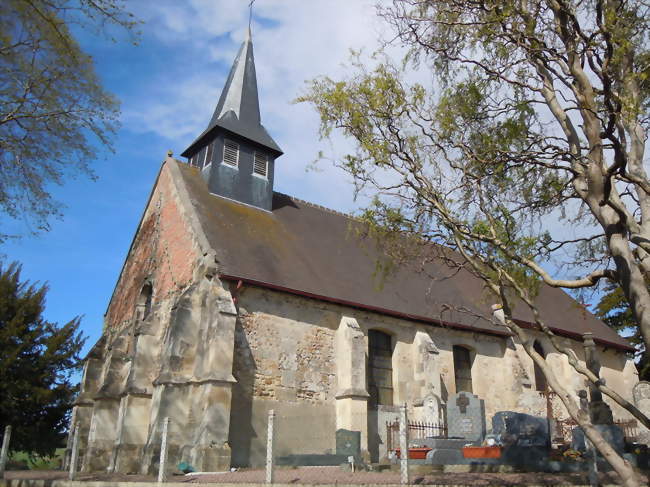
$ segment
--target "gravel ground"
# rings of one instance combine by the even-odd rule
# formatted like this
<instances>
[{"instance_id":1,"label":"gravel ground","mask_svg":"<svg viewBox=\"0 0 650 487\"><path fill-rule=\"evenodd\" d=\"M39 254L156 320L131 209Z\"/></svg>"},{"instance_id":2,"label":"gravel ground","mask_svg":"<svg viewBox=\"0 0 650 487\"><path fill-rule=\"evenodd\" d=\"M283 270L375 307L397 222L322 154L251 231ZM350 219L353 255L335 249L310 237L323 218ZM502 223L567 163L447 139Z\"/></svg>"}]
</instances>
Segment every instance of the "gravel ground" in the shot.
<instances>
[{"instance_id":1,"label":"gravel ground","mask_svg":"<svg viewBox=\"0 0 650 487\"><path fill-rule=\"evenodd\" d=\"M413 484L461 485L476 486L499 485L503 486L546 485L588 485L586 475L578 474L516 473L448 473L437 472L426 474L411 474L411 480ZM281 484L400 484L399 472L346 472L337 467L300 467L298 468L280 468L276 470L274 481ZM262 470L241 470L234 472L230 472L192 476L172 475L168 480L174 482L203 483L264 483L266 473ZM153 476L114 474L82 474L78 474L78 480L95 481L143 481L156 482ZM38 479L51 480L67 478L67 473L59 471L10 471L5 473L5 479ZM605 484L617 484L617 477L613 474L601 474L601 482Z\"/></svg>"}]
</instances>

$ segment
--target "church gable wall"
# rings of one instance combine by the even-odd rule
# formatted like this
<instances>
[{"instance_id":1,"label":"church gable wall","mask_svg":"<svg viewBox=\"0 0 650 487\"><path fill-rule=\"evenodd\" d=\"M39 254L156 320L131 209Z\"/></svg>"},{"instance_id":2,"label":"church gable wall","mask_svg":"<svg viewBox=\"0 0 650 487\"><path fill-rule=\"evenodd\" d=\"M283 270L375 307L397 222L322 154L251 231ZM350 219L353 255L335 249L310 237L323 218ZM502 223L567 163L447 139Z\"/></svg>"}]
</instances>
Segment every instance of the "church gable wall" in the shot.
<instances>
[{"instance_id":1,"label":"church gable wall","mask_svg":"<svg viewBox=\"0 0 650 487\"><path fill-rule=\"evenodd\" d=\"M200 250L183 209L177 190L172 180L169 164L164 164L141 223L126 260L106 314L106 327L110 329L121 328L133 318L140 293L146 281L151 281L153 288L152 305L156 305L176 294L191 282L194 269L201 254Z\"/></svg>"}]
</instances>

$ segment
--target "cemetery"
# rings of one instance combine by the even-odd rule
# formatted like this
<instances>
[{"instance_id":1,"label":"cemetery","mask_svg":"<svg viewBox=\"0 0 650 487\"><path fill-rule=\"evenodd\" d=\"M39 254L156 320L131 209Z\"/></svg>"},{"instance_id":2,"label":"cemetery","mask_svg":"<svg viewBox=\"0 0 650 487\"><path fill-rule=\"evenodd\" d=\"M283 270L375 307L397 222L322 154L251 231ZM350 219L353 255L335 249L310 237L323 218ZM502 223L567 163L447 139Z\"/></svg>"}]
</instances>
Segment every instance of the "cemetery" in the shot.
<instances>
[{"instance_id":1,"label":"cemetery","mask_svg":"<svg viewBox=\"0 0 650 487\"><path fill-rule=\"evenodd\" d=\"M610 470L609 465L601 458L594 459L593 449L578 426L563 431L562 421L510 411L498 411L488 422L485 413L484 401L475 395L467 392L460 392L449 398L446 410L447 426L443 434L413 438L408 442L409 464L436 466L462 465L471 466L471 471L524 471L547 472L579 472L594 468L603 471ZM608 407L601 399L596 409L585 402L586 394L581 394L581 400L592 412L592 419L597 428L618 453L635 466L644 470L648 468L647 446L636 442L635 421L614 423L611 414L603 414L603 410L607 411ZM401 448L391 448L391 461L397 464L401 458ZM425 429L422 425L416 425L413 431ZM395 444L393 433L391 444ZM594 410L601 418L594 416ZM394 433L393 425L388 425Z\"/></svg>"}]
</instances>

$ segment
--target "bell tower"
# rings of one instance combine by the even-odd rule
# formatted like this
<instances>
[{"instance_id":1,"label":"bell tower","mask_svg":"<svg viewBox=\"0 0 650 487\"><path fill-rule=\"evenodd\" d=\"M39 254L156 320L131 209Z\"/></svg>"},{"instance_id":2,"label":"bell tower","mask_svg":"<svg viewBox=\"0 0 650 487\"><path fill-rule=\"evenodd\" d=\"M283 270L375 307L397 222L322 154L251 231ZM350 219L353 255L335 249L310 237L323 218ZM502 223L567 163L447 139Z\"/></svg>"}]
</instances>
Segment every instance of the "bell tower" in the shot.
<instances>
[{"instance_id":1,"label":"bell tower","mask_svg":"<svg viewBox=\"0 0 650 487\"><path fill-rule=\"evenodd\" d=\"M275 161L283 152L261 123L251 31L250 27L235 59L213 115L206 129L181 155L189 159L190 164L200 169L211 193L269 211L271 211Z\"/></svg>"}]
</instances>

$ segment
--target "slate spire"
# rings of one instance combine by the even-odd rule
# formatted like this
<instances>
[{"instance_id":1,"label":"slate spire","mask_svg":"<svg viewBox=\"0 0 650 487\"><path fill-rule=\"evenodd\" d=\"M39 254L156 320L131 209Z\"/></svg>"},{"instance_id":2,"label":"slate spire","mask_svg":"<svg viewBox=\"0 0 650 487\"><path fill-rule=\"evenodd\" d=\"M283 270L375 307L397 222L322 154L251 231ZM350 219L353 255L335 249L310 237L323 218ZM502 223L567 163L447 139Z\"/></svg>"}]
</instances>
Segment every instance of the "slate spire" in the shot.
<instances>
[{"instance_id":1,"label":"slate spire","mask_svg":"<svg viewBox=\"0 0 650 487\"><path fill-rule=\"evenodd\" d=\"M246 37L240 48L232 66L228 77L212 117L206 130L184 151L182 155L188 157L202 144L204 138L217 127L227 130L252 141L265 147L277 155L281 155L282 151L261 123L258 92L251 31L249 26Z\"/></svg>"},{"instance_id":2,"label":"slate spire","mask_svg":"<svg viewBox=\"0 0 650 487\"><path fill-rule=\"evenodd\" d=\"M260 115L257 84L250 27L245 40L241 46L233 64L210 123L211 126L228 112L232 110L242 124L260 125Z\"/></svg>"}]
</instances>

